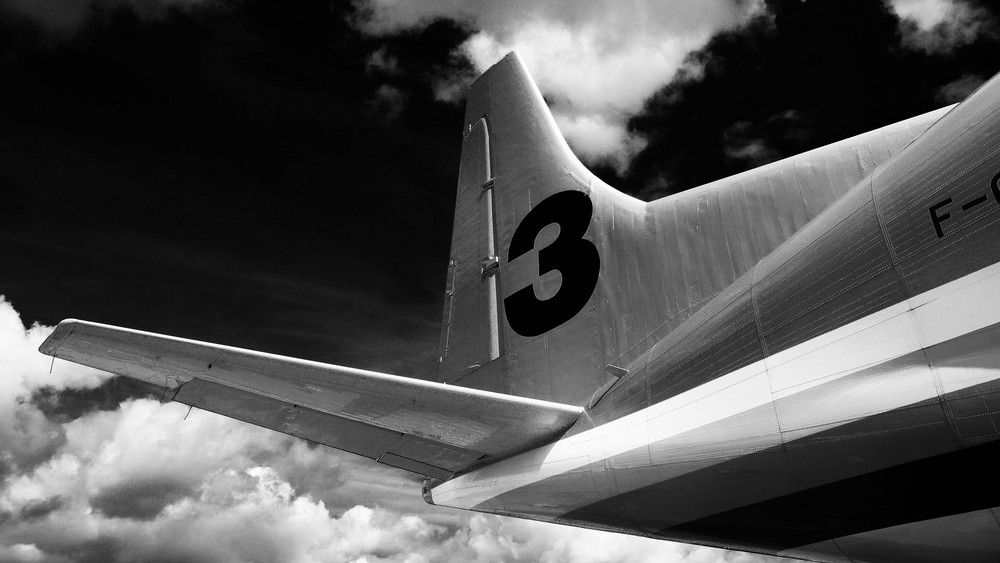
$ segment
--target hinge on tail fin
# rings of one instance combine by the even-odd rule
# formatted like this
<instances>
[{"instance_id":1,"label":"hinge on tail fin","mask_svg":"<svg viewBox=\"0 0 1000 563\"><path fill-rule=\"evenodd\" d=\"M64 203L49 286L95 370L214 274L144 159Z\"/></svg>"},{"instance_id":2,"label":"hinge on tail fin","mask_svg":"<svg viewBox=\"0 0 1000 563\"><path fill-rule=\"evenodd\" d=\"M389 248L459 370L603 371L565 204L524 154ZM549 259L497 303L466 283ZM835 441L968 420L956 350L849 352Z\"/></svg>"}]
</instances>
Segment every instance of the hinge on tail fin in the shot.
<instances>
[{"instance_id":1,"label":"hinge on tail fin","mask_svg":"<svg viewBox=\"0 0 1000 563\"><path fill-rule=\"evenodd\" d=\"M441 355L439 358L439 364L448 356L450 343L451 328L454 309L455 281L457 268L458 264L457 260L453 259L449 261L444 304L445 312L443 321L441 351Z\"/></svg>"},{"instance_id":2,"label":"hinge on tail fin","mask_svg":"<svg viewBox=\"0 0 1000 563\"><path fill-rule=\"evenodd\" d=\"M481 272L481 279L484 279L497 273L499 265L499 258L497 254L497 250L495 230L495 222L493 206L493 189L495 185L495 178L491 177L481 185L481 197L488 198L486 209L487 241L487 247L488 255L483 258ZM492 293L496 298L495 287ZM497 318L496 323L499 327L499 319ZM498 315L498 311L492 311ZM495 357L491 357L490 360L495 359ZM487 143L487 153L489 147Z\"/></svg>"},{"instance_id":3,"label":"hinge on tail fin","mask_svg":"<svg viewBox=\"0 0 1000 563\"><path fill-rule=\"evenodd\" d=\"M485 279L488 276L495 274L498 268L499 264L499 260L497 256L493 255L494 256L488 256L483 259L481 271L481 277Z\"/></svg>"}]
</instances>

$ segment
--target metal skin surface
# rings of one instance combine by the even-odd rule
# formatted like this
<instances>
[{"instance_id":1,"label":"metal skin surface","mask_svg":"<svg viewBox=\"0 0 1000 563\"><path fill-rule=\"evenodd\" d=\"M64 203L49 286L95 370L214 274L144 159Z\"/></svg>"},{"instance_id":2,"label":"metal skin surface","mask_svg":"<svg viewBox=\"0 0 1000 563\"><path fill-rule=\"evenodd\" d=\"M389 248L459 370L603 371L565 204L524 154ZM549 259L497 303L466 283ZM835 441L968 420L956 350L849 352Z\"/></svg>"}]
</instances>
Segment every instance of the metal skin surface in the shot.
<instances>
[{"instance_id":1,"label":"metal skin surface","mask_svg":"<svg viewBox=\"0 0 1000 563\"><path fill-rule=\"evenodd\" d=\"M180 402L366 457L442 480L475 463L507 456L570 426L580 416L581 408L310 361L77 320L63 320L39 349L43 353L163 387L163 399Z\"/></svg>"},{"instance_id":2,"label":"metal skin surface","mask_svg":"<svg viewBox=\"0 0 1000 563\"><path fill-rule=\"evenodd\" d=\"M459 181L459 197L493 197L496 213L500 304L529 283L540 304L563 289L534 259L527 266L504 260L502 253L532 207L567 189L585 192L595 207L586 236L600 252L600 278L591 298L569 319L541 335L523 335L500 322L500 357L493 361L467 347L460 362L452 360L455 348L442 349L441 381L589 407L561 440L437 484L430 492L435 504L697 543L822 560L889 561L1000 559L999 488L993 479L1000 370L1000 232L999 83L996 78L962 103L649 204L624 197L587 172L570 153L521 63L513 54L490 70L471 88L466 121L489 127L490 146L477 154L491 161L490 191ZM447 309L471 290L486 291L476 278L460 279L446 301L445 324L485 327L484 308ZM475 237L461 226L476 219L458 215L455 242ZM557 236L542 231L534 244L539 255Z\"/></svg>"},{"instance_id":3,"label":"metal skin surface","mask_svg":"<svg viewBox=\"0 0 1000 563\"><path fill-rule=\"evenodd\" d=\"M994 78L963 102L651 203L636 200L605 185L579 162L566 144L521 60L511 53L470 87L443 314L438 382L431 383L78 321L64 321L41 348L44 353L158 383L176 400L356 453L427 476L423 497L434 504L673 540L824 561L1000 561L1000 489L995 478L1000 429L1000 79Z\"/></svg>"}]
</instances>

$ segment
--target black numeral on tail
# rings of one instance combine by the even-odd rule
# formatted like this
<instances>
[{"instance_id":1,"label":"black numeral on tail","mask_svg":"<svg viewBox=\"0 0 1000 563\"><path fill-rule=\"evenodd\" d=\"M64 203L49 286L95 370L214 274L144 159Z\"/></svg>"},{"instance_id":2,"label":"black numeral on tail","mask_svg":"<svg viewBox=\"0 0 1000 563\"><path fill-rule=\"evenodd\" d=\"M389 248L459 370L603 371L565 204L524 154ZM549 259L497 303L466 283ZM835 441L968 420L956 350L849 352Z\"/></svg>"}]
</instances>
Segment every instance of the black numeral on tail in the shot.
<instances>
[{"instance_id":1,"label":"black numeral on tail","mask_svg":"<svg viewBox=\"0 0 1000 563\"><path fill-rule=\"evenodd\" d=\"M531 209L515 230L508 251L508 263L532 250L536 236L546 226L556 223L561 227L555 242L538 251L539 276L558 269L562 277L561 285L555 295L545 300L538 299L530 285L508 296L504 301L506 316L511 329L518 334L529 337L541 335L571 319L587 304L596 286L600 271L600 256L594 244L582 237L587 231L593 212L593 204L585 193L577 191L563 191L550 196Z\"/></svg>"}]
</instances>

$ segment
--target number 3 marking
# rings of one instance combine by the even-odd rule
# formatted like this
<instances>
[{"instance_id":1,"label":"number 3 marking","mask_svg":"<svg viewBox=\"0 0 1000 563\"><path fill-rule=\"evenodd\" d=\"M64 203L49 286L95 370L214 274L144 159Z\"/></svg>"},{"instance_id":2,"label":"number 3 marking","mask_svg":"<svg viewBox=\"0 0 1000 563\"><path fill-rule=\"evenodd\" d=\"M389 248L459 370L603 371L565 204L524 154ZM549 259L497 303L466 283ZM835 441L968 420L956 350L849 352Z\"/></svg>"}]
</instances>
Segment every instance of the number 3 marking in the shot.
<instances>
[{"instance_id":1,"label":"number 3 marking","mask_svg":"<svg viewBox=\"0 0 1000 563\"><path fill-rule=\"evenodd\" d=\"M524 287L503 300L508 324L517 334L528 337L538 336L570 320L587 304L596 286L600 270L600 258L596 245L582 237L587 231L593 212L593 204L585 193L577 191L563 191L550 196L531 209L515 230L508 249L508 263L532 250L536 237L541 230L552 223L557 223L560 229L556 241L538 251L539 276L558 269L562 277L562 283L555 295L542 301L536 297L532 286Z\"/></svg>"}]
</instances>

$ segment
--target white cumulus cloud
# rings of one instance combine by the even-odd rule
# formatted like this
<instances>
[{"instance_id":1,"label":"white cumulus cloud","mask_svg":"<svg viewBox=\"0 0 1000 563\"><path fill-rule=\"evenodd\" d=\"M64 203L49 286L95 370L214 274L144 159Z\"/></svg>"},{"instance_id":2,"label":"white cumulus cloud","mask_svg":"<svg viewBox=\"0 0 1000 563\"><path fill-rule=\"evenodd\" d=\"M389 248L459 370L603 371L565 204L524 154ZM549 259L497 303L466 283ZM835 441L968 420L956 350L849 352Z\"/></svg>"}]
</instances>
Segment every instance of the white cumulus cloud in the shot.
<instances>
[{"instance_id":1,"label":"white cumulus cloud","mask_svg":"<svg viewBox=\"0 0 1000 563\"><path fill-rule=\"evenodd\" d=\"M631 156L637 153L645 146L646 142L642 137L628 133L622 123L608 120L600 114L586 113L575 115L567 115L559 111L554 111L554 118L563 135L569 140L575 153L583 160L589 162L606 162L621 170L627 169Z\"/></svg>"},{"instance_id":2,"label":"white cumulus cloud","mask_svg":"<svg viewBox=\"0 0 1000 563\"><path fill-rule=\"evenodd\" d=\"M457 511L426 505L420 497L419 479L396 469L196 409L185 419L188 407L147 398L129 398L112 410L91 410L68 420L49 420L32 396L41 389L58 394L102 385L110 375L57 360L50 375L49 360L36 349L53 328L35 324L27 329L9 302L0 298L0 416L4 417L0 430L0 561L138 561L151 560L335 562L376 561L394 563L527 561L600 563L671 561L707 562L762 560L756 556L542 523ZM27 436L34 447L22 445Z\"/></svg>"},{"instance_id":3,"label":"white cumulus cloud","mask_svg":"<svg viewBox=\"0 0 1000 563\"><path fill-rule=\"evenodd\" d=\"M956 0L892 0L891 4L896 13L904 20L902 28L904 44L911 48L930 53L948 52L955 48L973 43L983 33L989 32L996 26L987 11Z\"/></svg>"},{"instance_id":4,"label":"white cumulus cloud","mask_svg":"<svg viewBox=\"0 0 1000 563\"><path fill-rule=\"evenodd\" d=\"M909 19L915 22L919 28L926 31L945 20L953 8L952 0L892 0L892 6L900 17Z\"/></svg>"},{"instance_id":5,"label":"white cumulus cloud","mask_svg":"<svg viewBox=\"0 0 1000 563\"><path fill-rule=\"evenodd\" d=\"M740 23L760 6L757 1L689 0L667 3L639 0L626 3L593 0L542 2L498 2L447 0L432 2L401 2L397 0L370 0L362 3L371 16L364 22L371 33L383 33L423 25L435 18L447 17L464 20L476 30L461 48L481 73L513 49L519 53L551 105L556 120L572 148L585 162L610 164L622 171L644 142L626 130L628 118L641 110L643 102L672 78L682 64L687 53L702 46L714 31ZM457 91L450 83L443 91Z\"/></svg>"}]
</instances>

